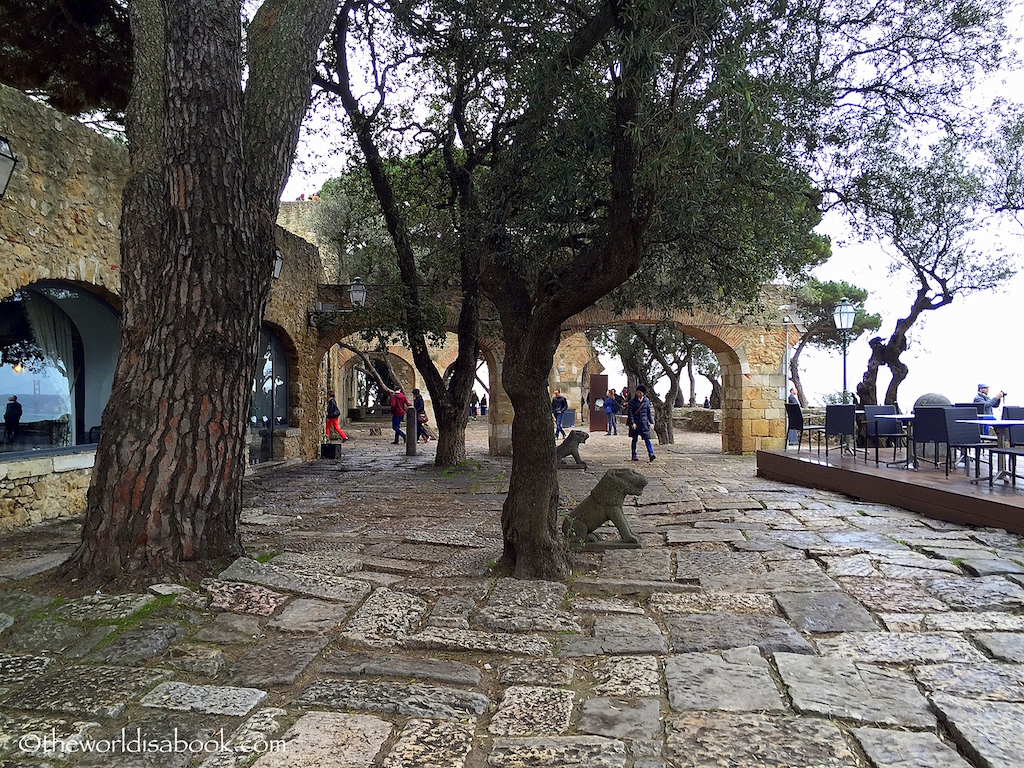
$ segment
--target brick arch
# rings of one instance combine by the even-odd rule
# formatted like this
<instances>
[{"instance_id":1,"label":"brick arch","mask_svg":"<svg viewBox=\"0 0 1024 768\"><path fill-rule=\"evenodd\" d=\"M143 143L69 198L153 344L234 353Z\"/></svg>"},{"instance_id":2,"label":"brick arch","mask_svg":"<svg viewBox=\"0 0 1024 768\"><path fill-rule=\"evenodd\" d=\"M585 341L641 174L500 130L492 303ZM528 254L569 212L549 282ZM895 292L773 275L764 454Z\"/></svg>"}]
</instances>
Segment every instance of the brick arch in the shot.
<instances>
[{"instance_id":1,"label":"brick arch","mask_svg":"<svg viewBox=\"0 0 1024 768\"><path fill-rule=\"evenodd\" d=\"M704 344L717 355L722 373L722 448L724 453L750 453L760 449L779 449L785 446L785 413L783 401L786 380L782 365L785 348L785 328L768 315L732 316L695 309L689 312L638 308L617 312L601 306L593 306L569 319L563 326L563 333L633 323L649 325L667 323Z\"/></svg>"}]
</instances>

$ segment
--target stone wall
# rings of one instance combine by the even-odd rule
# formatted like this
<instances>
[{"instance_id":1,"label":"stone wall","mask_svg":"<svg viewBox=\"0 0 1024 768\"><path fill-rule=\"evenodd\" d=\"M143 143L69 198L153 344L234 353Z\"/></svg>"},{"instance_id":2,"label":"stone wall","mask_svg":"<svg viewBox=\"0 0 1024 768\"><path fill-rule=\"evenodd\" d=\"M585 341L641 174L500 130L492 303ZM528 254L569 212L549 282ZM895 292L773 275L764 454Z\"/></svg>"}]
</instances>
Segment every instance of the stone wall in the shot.
<instances>
[{"instance_id":1,"label":"stone wall","mask_svg":"<svg viewBox=\"0 0 1024 768\"><path fill-rule=\"evenodd\" d=\"M121 212L121 194L126 176L128 158L126 149L71 119L32 100L20 92L0 85L0 130L8 138L19 161L5 196L0 201L0 299L37 280L60 279L92 285L109 299L116 294L120 283L118 230Z\"/></svg>"},{"instance_id":2,"label":"stone wall","mask_svg":"<svg viewBox=\"0 0 1024 768\"><path fill-rule=\"evenodd\" d=\"M75 516L84 512L95 451L0 461L0 530L9 530L24 525L54 518Z\"/></svg>"}]
</instances>

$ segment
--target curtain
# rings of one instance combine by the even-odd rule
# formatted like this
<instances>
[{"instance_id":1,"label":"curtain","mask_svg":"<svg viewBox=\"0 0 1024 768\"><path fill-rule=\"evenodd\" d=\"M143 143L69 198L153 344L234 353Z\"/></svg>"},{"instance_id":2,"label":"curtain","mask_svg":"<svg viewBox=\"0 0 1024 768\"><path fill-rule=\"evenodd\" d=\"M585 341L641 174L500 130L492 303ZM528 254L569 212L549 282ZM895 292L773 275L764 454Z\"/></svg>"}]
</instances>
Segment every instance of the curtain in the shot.
<instances>
[{"instance_id":1,"label":"curtain","mask_svg":"<svg viewBox=\"0 0 1024 768\"><path fill-rule=\"evenodd\" d=\"M24 290L22 294L27 316L35 338L44 355L69 382L69 419L68 436L70 445L77 445L76 424L76 387L78 371L74 363L73 338L71 322L65 313L58 308L54 303L43 296L30 290Z\"/></svg>"}]
</instances>

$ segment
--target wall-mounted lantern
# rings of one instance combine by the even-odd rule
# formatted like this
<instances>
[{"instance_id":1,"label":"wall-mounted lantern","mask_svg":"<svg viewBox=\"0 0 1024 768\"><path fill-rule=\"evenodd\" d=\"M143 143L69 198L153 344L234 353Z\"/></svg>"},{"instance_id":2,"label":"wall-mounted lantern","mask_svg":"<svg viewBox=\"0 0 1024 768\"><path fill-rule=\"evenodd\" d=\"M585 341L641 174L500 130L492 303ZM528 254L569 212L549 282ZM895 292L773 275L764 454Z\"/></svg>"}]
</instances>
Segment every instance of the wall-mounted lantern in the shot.
<instances>
[{"instance_id":1,"label":"wall-mounted lantern","mask_svg":"<svg viewBox=\"0 0 1024 768\"><path fill-rule=\"evenodd\" d=\"M279 279L282 271L284 260L283 254L280 249L275 248L272 275L273 280Z\"/></svg>"},{"instance_id":2,"label":"wall-mounted lantern","mask_svg":"<svg viewBox=\"0 0 1024 768\"><path fill-rule=\"evenodd\" d=\"M0 198L4 195L18 161L14 154L8 139L0 135Z\"/></svg>"},{"instance_id":3,"label":"wall-mounted lantern","mask_svg":"<svg viewBox=\"0 0 1024 768\"><path fill-rule=\"evenodd\" d=\"M351 303L354 307L361 307L365 306L366 298L366 287L361 283L361 278L356 277L350 286L349 291L349 295Z\"/></svg>"}]
</instances>

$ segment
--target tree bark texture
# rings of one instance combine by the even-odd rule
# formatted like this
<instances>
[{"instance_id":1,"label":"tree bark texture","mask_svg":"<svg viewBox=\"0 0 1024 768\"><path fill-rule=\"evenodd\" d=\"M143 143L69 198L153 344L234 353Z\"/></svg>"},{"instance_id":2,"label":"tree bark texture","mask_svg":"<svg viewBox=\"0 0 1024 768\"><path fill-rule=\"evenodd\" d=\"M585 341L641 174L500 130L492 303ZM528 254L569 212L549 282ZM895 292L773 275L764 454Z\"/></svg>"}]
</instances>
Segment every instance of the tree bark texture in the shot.
<instances>
[{"instance_id":1,"label":"tree bark texture","mask_svg":"<svg viewBox=\"0 0 1024 768\"><path fill-rule=\"evenodd\" d=\"M558 529L558 506L559 488L549 400L546 387L548 374L554 362L554 353L560 337L556 330L548 339L540 339L532 332L529 341L521 330L512 344L506 327L506 354L502 380L515 412L512 428L513 459L508 494L504 503L501 520L504 542L504 550L500 565L518 578L556 580L564 580L570 572L567 554Z\"/></svg>"},{"instance_id":2,"label":"tree bark texture","mask_svg":"<svg viewBox=\"0 0 1024 768\"><path fill-rule=\"evenodd\" d=\"M250 408L259 329L269 287L277 203L308 97L310 73L295 80L295 67L309 66L317 42L299 38L325 32L331 6L321 0L293 4L294 15L279 13L285 0L266 3L254 20L252 47L257 50L270 39L291 39L290 61L268 70L255 63L248 82L273 100L244 102L241 87L241 30L238 3L231 0L132 1L136 85L128 112L132 172L124 195L122 226L122 349L104 416L80 547L64 569L97 581L127 573L145 578L183 569L183 563L237 556L242 550L238 526L245 461L245 434ZM277 92L260 83L267 75L286 78ZM298 101L283 94L294 87L303 95ZM243 116L246 108L260 113L260 121Z\"/></svg>"}]
</instances>

